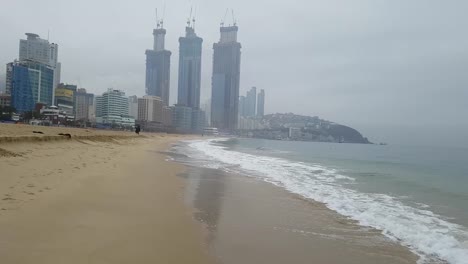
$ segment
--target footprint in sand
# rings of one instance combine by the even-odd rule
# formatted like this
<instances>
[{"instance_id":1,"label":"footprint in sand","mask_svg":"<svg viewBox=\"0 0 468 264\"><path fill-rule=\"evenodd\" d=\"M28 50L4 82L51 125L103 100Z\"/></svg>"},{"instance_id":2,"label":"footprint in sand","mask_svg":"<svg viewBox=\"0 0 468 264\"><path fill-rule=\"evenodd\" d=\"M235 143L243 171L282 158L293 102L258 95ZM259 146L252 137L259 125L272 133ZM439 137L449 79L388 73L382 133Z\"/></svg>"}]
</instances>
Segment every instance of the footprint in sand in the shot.
<instances>
[{"instance_id":1,"label":"footprint in sand","mask_svg":"<svg viewBox=\"0 0 468 264\"><path fill-rule=\"evenodd\" d=\"M27 187L32 188L36 186L33 184L28 184Z\"/></svg>"}]
</instances>

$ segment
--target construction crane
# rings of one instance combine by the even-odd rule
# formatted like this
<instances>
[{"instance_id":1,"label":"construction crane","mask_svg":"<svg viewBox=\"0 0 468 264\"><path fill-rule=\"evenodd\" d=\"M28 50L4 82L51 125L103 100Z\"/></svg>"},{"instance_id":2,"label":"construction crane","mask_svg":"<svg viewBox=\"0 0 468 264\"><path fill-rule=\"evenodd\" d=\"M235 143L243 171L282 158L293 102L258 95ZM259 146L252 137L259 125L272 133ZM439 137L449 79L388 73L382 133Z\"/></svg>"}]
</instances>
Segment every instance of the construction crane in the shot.
<instances>
[{"instance_id":1,"label":"construction crane","mask_svg":"<svg viewBox=\"0 0 468 264\"><path fill-rule=\"evenodd\" d=\"M227 14L229 9L227 8L225 12L224 18L222 20L220 24L222 28L223 27L224 27Z\"/></svg>"},{"instance_id":2,"label":"construction crane","mask_svg":"<svg viewBox=\"0 0 468 264\"><path fill-rule=\"evenodd\" d=\"M234 11L235 10L231 9L232 12L233 26L236 26L237 25L237 21L234 14Z\"/></svg>"},{"instance_id":3,"label":"construction crane","mask_svg":"<svg viewBox=\"0 0 468 264\"><path fill-rule=\"evenodd\" d=\"M190 27L191 26L191 22L192 16L193 7L191 7L190 12L189 18L187 20L187 26Z\"/></svg>"}]
</instances>

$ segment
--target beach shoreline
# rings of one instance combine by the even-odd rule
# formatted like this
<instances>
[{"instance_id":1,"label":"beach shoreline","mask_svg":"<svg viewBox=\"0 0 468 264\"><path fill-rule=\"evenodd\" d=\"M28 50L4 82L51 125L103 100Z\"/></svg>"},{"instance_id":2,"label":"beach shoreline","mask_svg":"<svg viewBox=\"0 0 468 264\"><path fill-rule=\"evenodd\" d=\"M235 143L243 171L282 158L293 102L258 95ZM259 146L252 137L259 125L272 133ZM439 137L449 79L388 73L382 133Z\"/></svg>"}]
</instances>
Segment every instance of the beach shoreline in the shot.
<instances>
[{"instance_id":1,"label":"beach shoreline","mask_svg":"<svg viewBox=\"0 0 468 264\"><path fill-rule=\"evenodd\" d=\"M212 254L216 256L221 263L305 263L416 263L419 257L397 242L385 237L380 230L361 226L356 222L329 209L323 204L300 196L282 188L253 177L236 173L230 170L200 166L192 154L182 155L186 143L175 145L173 160L188 167L186 171L178 175L186 181L185 202L191 207L195 208L194 218L204 225L207 231L206 241Z\"/></svg>"},{"instance_id":2,"label":"beach shoreline","mask_svg":"<svg viewBox=\"0 0 468 264\"><path fill-rule=\"evenodd\" d=\"M163 152L174 142L186 138L185 136L160 134L144 134L137 138L130 132L100 131L81 129L37 127L30 126L0 125L0 136L14 136L43 137L51 134L66 133L72 134L71 140L30 140L0 143L0 255L4 263L214 263L203 242L203 229L192 217L192 210L183 203L184 182L175 175L184 171L183 166L167 162ZM40 131L45 134L30 135L31 130Z\"/></svg>"}]
</instances>

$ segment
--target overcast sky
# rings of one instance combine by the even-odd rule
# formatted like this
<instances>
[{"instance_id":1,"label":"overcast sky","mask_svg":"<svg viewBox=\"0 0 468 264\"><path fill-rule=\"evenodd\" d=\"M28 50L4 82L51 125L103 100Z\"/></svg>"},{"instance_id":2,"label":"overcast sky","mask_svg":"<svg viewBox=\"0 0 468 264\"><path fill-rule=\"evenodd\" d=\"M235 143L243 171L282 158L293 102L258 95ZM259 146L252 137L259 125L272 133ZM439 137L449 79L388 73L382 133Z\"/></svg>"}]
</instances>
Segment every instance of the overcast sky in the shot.
<instances>
[{"instance_id":1,"label":"overcast sky","mask_svg":"<svg viewBox=\"0 0 468 264\"><path fill-rule=\"evenodd\" d=\"M186 21L192 5L196 11L196 33L203 38L202 79L202 103L211 96L212 44L219 40L219 24L224 16L226 8L233 8L239 27L238 39L242 44L241 77L241 95L252 86L266 90L266 113L289 112L312 115L354 127L373 140L393 143L468 145L468 15L468 1L460 0L443 1L439 0L303 0L291 1L217 0L181 1L165 1L166 48L172 51L171 68L171 102L175 102L177 91L178 37L183 35ZM59 59L62 63L62 81L79 85L94 93L101 93L110 87L124 90L129 95L144 95L145 50L153 47L152 29L155 25L155 10L158 6L160 16L165 2L150 0L85 0L75 1L53 0L24 0L2 1L0 12L0 60L2 76L5 71L5 64L18 57L18 45L25 32L34 32L45 38L50 29L50 41L59 44ZM229 13L225 23L233 23Z\"/></svg>"}]
</instances>

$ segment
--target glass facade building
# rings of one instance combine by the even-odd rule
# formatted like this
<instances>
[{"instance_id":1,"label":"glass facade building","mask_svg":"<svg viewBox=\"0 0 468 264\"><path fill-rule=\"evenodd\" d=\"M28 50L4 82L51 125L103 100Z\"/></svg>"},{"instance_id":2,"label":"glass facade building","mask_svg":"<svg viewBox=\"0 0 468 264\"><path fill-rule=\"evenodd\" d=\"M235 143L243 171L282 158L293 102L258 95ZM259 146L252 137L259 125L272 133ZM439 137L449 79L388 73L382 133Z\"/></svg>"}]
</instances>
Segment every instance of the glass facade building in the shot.
<instances>
[{"instance_id":1,"label":"glass facade building","mask_svg":"<svg viewBox=\"0 0 468 264\"><path fill-rule=\"evenodd\" d=\"M34 110L36 103L41 103L49 106L53 104L54 82L54 69L51 67L41 63L30 61L22 61L20 62L15 62L7 64L7 71L11 71L8 74L12 77L7 80L10 82L7 86L11 87L11 105L20 113Z\"/></svg>"}]
</instances>

